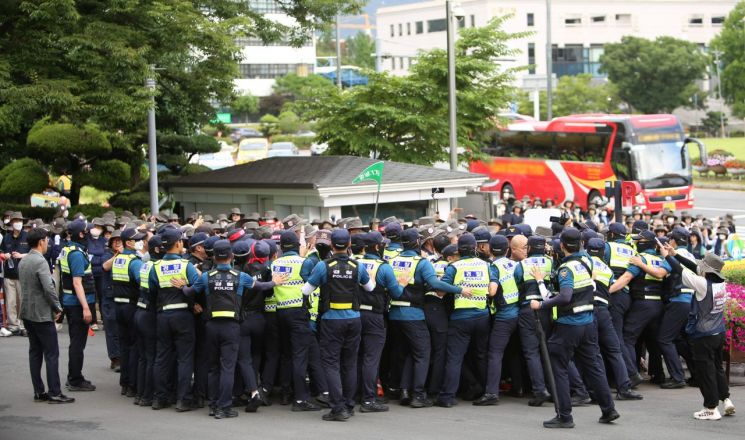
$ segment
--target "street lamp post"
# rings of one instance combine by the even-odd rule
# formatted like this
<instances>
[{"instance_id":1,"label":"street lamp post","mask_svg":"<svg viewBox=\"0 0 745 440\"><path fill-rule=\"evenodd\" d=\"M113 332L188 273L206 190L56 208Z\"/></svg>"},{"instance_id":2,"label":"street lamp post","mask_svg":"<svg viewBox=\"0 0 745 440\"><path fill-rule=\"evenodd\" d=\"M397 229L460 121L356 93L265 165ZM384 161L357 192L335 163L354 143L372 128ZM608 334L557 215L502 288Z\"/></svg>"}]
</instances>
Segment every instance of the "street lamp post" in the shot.
<instances>
[{"instance_id":1,"label":"street lamp post","mask_svg":"<svg viewBox=\"0 0 745 440\"><path fill-rule=\"evenodd\" d=\"M447 0L446 5L447 37L448 86L449 133L450 163L450 167L453 171L457 170L458 162L457 136L456 115L456 92L455 69L455 33L457 29L457 15L464 16L459 3Z\"/></svg>"},{"instance_id":2,"label":"street lamp post","mask_svg":"<svg viewBox=\"0 0 745 440\"><path fill-rule=\"evenodd\" d=\"M552 93L552 54L551 21L551 0L546 0L546 55L547 87L547 120L552 120L552 102L553 98Z\"/></svg>"},{"instance_id":3,"label":"street lamp post","mask_svg":"<svg viewBox=\"0 0 745 440\"><path fill-rule=\"evenodd\" d=\"M342 89L341 66L341 51L340 34L339 21L339 17L337 14L336 19L335 31L336 55L336 81L338 89Z\"/></svg>"},{"instance_id":4,"label":"street lamp post","mask_svg":"<svg viewBox=\"0 0 745 440\"><path fill-rule=\"evenodd\" d=\"M155 103L155 94L156 82L154 78L147 78L145 82L146 87L151 91L151 105L148 111L148 145L149 167L149 178L150 200L151 215L157 215L159 211L158 188L157 154L156 141Z\"/></svg>"},{"instance_id":5,"label":"street lamp post","mask_svg":"<svg viewBox=\"0 0 745 440\"><path fill-rule=\"evenodd\" d=\"M721 52L717 51L714 51L717 75L717 79L718 97L720 101L720 131L721 137L725 137L724 114L725 107L723 98L722 97L721 82L720 59Z\"/></svg>"}]
</instances>

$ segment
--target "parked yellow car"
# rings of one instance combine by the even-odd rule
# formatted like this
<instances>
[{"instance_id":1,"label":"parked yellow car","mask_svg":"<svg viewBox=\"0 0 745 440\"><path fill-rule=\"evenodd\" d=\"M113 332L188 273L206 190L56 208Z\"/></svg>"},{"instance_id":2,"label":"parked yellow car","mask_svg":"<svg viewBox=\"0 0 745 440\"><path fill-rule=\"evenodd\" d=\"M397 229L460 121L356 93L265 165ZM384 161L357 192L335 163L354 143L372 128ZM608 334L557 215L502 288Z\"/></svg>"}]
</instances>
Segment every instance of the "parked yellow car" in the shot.
<instances>
[{"instance_id":1,"label":"parked yellow car","mask_svg":"<svg viewBox=\"0 0 745 440\"><path fill-rule=\"evenodd\" d=\"M265 138L247 138L242 140L241 140L239 145L236 160L236 164L241 164L263 159L267 157L269 144L268 140Z\"/></svg>"}]
</instances>

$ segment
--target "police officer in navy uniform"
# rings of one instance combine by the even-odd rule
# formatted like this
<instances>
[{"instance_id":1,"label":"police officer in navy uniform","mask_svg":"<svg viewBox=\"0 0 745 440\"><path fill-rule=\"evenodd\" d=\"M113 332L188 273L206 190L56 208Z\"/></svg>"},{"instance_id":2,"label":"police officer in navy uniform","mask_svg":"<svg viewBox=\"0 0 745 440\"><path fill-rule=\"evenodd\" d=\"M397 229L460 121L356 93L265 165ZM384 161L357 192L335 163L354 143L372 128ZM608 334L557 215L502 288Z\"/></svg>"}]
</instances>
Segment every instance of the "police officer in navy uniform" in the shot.
<instances>
[{"instance_id":1,"label":"police officer in navy uniform","mask_svg":"<svg viewBox=\"0 0 745 440\"><path fill-rule=\"evenodd\" d=\"M600 361L596 327L593 321L594 284L592 278L592 262L589 256L581 250L581 234L576 228L565 228L560 237L560 247L563 258L558 270L559 294L543 301L531 300L530 307L534 310L546 309L554 307L555 326L547 343L556 384L556 392L557 412L556 417L543 423L545 428L574 428L569 379L569 370L572 359L581 366L588 384L594 392L594 396L602 410L599 423L611 423L619 417L610 394L604 368ZM538 269L533 269L535 279L542 279L545 275Z\"/></svg>"},{"instance_id":2,"label":"police officer in navy uniform","mask_svg":"<svg viewBox=\"0 0 745 440\"><path fill-rule=\"evenodd\" d=\"M70 235L70 241L60 254L61 280L63 294L62 303L69 328L70 338L67 389L71 391L92 391L97 388L83 377L82 370L84 359L84 351L87 341L89 325L92 321L92 313L91 308L95 306L95 284L92 272L90 260L86 252L86 222L79 219L68 224L68 231Z\"/></svg>"},{"instance_id":3,"label":"police officer in navy uniform","mask_svg":"<svg viewBox=\"0 0 745 440\"><path fill-rule=\"evenodd\" d=\"M624 274L630 265L630 259L636 255L636 251L627 241L627 231L626 226L619 222L615 222L610 224L608 228L607 239L604 255L604 262L610 267L616 280ZM610 295L610 304L611 306L609 310L617 337L621 344L622 352L626 358L625 350L625 345L623 342L624 322L631 304L631 298L627 289L623 289ZM630 378L634 387L640 382L634 383L634 378Z\"/></svg>"},{"instance_id":4,"label":"police officer in navy uniform","mask_svg":"<svg viewBox=\"0 0 745 440\"><path fill-rule=\"evenodd\" d=\"M208 359L206 355L206 326L207 318L203 312L194 314L195 336L194 361L194 380L192 389L194 402L194 406L200 408L204 407L204 400L207 396L208 368L209 370ZM189 251L188 260L197 270L201 274L211 269L211 263L206 251L205 243L209 236L203 232L196 232L189 238L188 245ZM206 307L203 297L196 298L197 310L202 310Z\"/></svg>"},{"instance_id":5,"label":"police officer in navy uniform","mask_svg":"<svg viewBox=\"0 0 745 440\"><path fill-rule=\"evenodd\" d=\"M595 282L594 307L594 318L598 334L598 341L602 357L610 368L617 388L616 400L641 400L642 396L631 389L631 384L626 367L620 342L613 326L609 310L610 306L610 297L609 288L615 280L612 269L606 265L603 260L606 244L601 238L592 238L587 243L586 249L593 262L593 278Z\"/></svg>"},{"instance_id":6,"label":"police officer in navy uniform","mask_svg":"<svg viewBox=\"0 0 745 440\"><path fill-rule=\"evenodd\" d=\"M401 235L403 231L401 224L395 221L386 224L384 231L385 236L390 242L386 247L383 254L383 258L385 261L389 261L400 254L403 250L401 242Z\"/></svg>"},{"instance_id":7,"label":"police officer in navy uniform","mask_svg":"<svg viewBox=\"0 0 745 440\"><path fill-rule=\"evenodd\" d=\"M124 249L102 264L103 270L112 272L112 287L116 311L119 338L121 366L120 378L121 394L131 398L137 395L137 367L139 360L136 339L135 313L140 292L140 272L142 261L136 252L144 250L144 241L147 235L134 228L127 228L120 233Z\"/></svg>"},{"instance_id":8,"label":"police officer in navy uniform","mask_svg":"<svg viewBox=\"0 0 745 440\"><path fill-rule=\"evenodd\" d=\"M171 398L168 394L168 385L175 359L177 365L176 394L176 411L183 412L194 409L192 399L191 382L194 366L194 345L195 333L192 309L194 304L193 298L187 297L172 281L181 279L191 286L198 280L199 275L195 267L182 257L183 245L180 230L168 228L161 232L162 247L166 252L162 259L154 263L150 276L149 287L152 297L157 298L157 353L154 367L155 383L155 397L152 409L160 409L169 406Z\"/></svg>"},{"instance_id":9,"label":"police officer in navy uniform","mask_svg":"<svg viewBox=\"0 0 745 440\"><path fill-rule=\"evenodd\" d=\"M134 403L144 407L153 405L154 381L154 367L156 355L156 343L157 339L156 324L157 320L156 307L157 299L151 295L149 287L150 274L154 263L162 258L162 240L160 235L155 234L148 241L148 253L151 260L143 263L140 269L140 288L135 315L135 320L137 348L139 356L137 370L137 394L138 398Z\"/></svg>"},{"instance_id":10,"label":"police officer in navy uniform","mask_svg":"<svg viewBox=\"0 0 745 440\"><path fill-rule=\"evenodd\" d=\"M321 355L323 365L326 370L330 396L331 411L323 416L324 421L346 421L354 409L354 397L357 381L357 362L361 328L359 307L360 303L359 285L369 292L375 289L375 281L370 278L365 267L350 259L348 252L351 242L349 231L340 228L331 234L333 253L332 257L317 264L307 282L302 288L302 294L307 297L319 286L320 290L319 316L323 322L320 327Z\"/></svg>"}]
</instances>

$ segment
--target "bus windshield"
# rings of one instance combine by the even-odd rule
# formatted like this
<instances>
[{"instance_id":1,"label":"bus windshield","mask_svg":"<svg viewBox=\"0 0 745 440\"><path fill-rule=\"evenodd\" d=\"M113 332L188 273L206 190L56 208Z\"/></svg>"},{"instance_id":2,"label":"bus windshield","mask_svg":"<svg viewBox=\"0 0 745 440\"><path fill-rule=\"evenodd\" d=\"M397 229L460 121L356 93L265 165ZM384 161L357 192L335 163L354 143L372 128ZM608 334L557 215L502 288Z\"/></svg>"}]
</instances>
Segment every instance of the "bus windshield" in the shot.
<instances>
[{"instance_id":1,"label":"bus windshield","mask_svg":"<svg viewBox=\"0 0 745 440\"><path fill-rule=\"evenodd\" d=\"M687 150L685 167L681 161L681 148L683 148L683 142L677 141L666 142L634 145L631 150L635 160L637 178L645 189L677 187L691 185L691 170Z\"/></svg>"}]
</instances>

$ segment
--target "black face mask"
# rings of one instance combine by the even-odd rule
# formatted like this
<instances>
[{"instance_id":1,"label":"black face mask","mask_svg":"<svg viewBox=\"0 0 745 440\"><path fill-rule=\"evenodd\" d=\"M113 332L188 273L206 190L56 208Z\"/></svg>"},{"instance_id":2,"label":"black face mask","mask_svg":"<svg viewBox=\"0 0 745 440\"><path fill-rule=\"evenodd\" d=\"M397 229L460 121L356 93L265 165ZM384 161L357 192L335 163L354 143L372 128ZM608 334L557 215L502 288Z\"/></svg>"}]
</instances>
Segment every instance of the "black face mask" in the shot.
<instances>
[{"instance_id":1,"label":"black face mask","mask_svg":"<svg viewBox=\"0 0 745 440\"><path fill-rule=\"evenodd\" d=\"M643 252L649 250L654 250L656 247L656 243L652 241L641 241L637 243L637 251L639 252Z\"/></svg>"}]
</instances>

